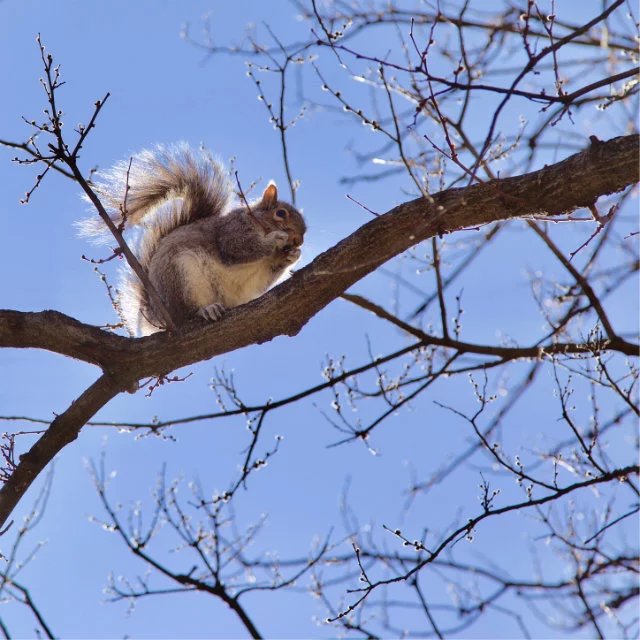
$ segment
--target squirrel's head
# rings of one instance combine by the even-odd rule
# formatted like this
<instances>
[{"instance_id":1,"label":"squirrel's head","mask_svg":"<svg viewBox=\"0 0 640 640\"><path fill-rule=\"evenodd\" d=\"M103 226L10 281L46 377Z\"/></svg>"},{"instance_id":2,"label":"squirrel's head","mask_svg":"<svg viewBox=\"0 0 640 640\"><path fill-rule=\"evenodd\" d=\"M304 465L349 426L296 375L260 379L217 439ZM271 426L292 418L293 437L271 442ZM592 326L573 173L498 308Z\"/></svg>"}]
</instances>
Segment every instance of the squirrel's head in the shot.
<instances>
[{"instance_id":1,"label":"squirrel's head","mask_svg":"<svg viewBox=\"0 0 640 640\"><path fill-rule=\"evenodd\" d=\"M252 207L253 212L258 218L264 229L269 231L278 230L284 231L288 234L291 247L298 247L302 245L306 229L306 225L301 213L294 208L291 204L278 200L277 186L274 182L270 182L264 191L261 199L258 204Z\"/></svg>"}]
</instances>

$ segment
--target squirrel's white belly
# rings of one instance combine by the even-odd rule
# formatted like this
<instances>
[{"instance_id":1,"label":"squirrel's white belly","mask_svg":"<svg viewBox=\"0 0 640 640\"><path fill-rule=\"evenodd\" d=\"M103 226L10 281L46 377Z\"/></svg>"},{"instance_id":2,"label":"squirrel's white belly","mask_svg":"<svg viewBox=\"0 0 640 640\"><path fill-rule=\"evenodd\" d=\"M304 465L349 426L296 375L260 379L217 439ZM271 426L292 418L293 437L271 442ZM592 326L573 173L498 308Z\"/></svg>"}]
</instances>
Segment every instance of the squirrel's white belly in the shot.
<instances>
[{"instance_id":1,"label":"squirrel's white belly","mask_svg":"<svg viewBox=\"0 0 640 640\"><path fill-rule=\"evenodd\" d=\"M249 302L264 293L273 282L273 276L269 263L265 260L244 264L229 266L222 265L210 255L195 251L184 251L176 260L184 277L183 281L188 288L187 297L196 308L203 308L215 302L219 302L228 308Z\"/></svg>"},{"instance_id":2,"label":"squirrel's white belly","mask_svg":"<svg viewBox=\"0 0 640 640\"><path fill-rule=\"evenodd\" d=\"M225 268L225 272L228 284L224 293L225 302L225 306L236 306L250 301L262 295L269 287L273 281L273 277L271 267L267 260L262 260L254 262Z\"/></svg>"}]
</instances>

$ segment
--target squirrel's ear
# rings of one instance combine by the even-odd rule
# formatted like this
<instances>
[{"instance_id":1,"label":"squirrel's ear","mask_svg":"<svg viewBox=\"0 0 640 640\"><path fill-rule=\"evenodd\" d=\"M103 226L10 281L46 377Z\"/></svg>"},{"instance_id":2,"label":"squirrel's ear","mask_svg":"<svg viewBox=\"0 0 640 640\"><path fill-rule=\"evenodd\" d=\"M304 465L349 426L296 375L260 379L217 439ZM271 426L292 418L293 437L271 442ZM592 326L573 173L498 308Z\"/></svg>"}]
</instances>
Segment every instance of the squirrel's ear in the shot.
<instances>
[{"instance_id":1,"label":"squirrel's ear","mask_svg":"<svg viewBox=\"0 0 640 640\"><path fill-rule=\"evenodd\" d=\"M261 207L267 209L275 207L278 199L278 196L276 184L274 182L270 182L264 191L261 202Z\"/></svg>"}]
</instances>

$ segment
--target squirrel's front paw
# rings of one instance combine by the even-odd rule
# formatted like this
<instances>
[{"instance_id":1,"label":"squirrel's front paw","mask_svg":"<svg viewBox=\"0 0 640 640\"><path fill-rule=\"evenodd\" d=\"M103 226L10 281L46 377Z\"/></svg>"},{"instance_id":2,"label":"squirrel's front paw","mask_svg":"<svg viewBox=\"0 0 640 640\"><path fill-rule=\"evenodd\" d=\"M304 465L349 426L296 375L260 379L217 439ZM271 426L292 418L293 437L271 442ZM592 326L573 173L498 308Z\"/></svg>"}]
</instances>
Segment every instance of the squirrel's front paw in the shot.
<instances>
[{"instance_id":1,"label":"squirrel's front paw","mask_svg":"<svg viewBox=\"0 0 640 640\"><path fill-rule=\"evenodd\" d=\"M286 232L279 230L275 230L270 232L266 235L266 240L269 244L269 245L275 249L283 249L287 244L289 240L289 236Z\"/></svg>"},{"instance_id":2,"label":"squirrel's front paw","mask_svg":"<svg viewBox=\"0 0 640 640\"><path fill-rule=\"evenodd\" d=\"M223 316L226 311L226 309L222 304L218 303L213 303L209 305L200 309L197 313L198 316L202 317L207 320L213 322L220 320Z\"/></svg>"},{"instance_id":3,"label":"squirrel's front paw","mask_svg":"<svg viewBox=\"0 0 640 640\"><path fill-rule=\"evenodd\" d=\"M296 247L284 250L283 260L287 265L292 264L298 261L301 255L301 250Z\"/></svg>"},{"instance_id":4,"label":"squirrel's front paw","mask_svg":"<svg viewBox=\"0 0 640 640\"><path fill-rule=\"evenodd\" d=\"M299 260L302 251L296 247L288 247L279 251L278 251L274 257L272 264L272 269L274 273L281 274L282 271L294 264Z\"/></svg>"}]
</instances>

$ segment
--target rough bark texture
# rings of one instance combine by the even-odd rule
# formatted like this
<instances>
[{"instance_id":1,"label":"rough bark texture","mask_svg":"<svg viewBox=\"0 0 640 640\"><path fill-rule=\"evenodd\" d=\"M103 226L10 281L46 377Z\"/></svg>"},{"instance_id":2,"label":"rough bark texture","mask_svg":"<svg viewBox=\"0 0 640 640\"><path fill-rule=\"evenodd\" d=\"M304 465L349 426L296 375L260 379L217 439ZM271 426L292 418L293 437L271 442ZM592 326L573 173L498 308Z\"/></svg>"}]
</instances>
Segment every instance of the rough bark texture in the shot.
<instances>
[{"instance_id":1,"label":"rough bark texture","mask_svg":"<svg viewBox=\"0 0 640 640\"><path fill-rule=\"evenodd\" d=\"M441 192L434 195L432 201L422 198L404 203L366 224L298 272L290 279L255 301L229 311L223 320L210 326L196 320L177 334L163 333L140 339L132 339L114 335L54 311L31 313L0 311L0 347L41 348L98 365L104 374L66 410L53 421L45 434L20 461L12 476L0 491L0 524L4 523L30 484L57 452L76 438L83 425L112 398L142 378L160 374L256 343L262 343L280 335L294 335L319 311L356 282L388 260L429 237L509 218L562 215L595 203L599 197L619 191L638 181L638 135L628 135L605 142L595 141L584 151L555 164L529 174Z\"/></svg>"}]
</instances>

